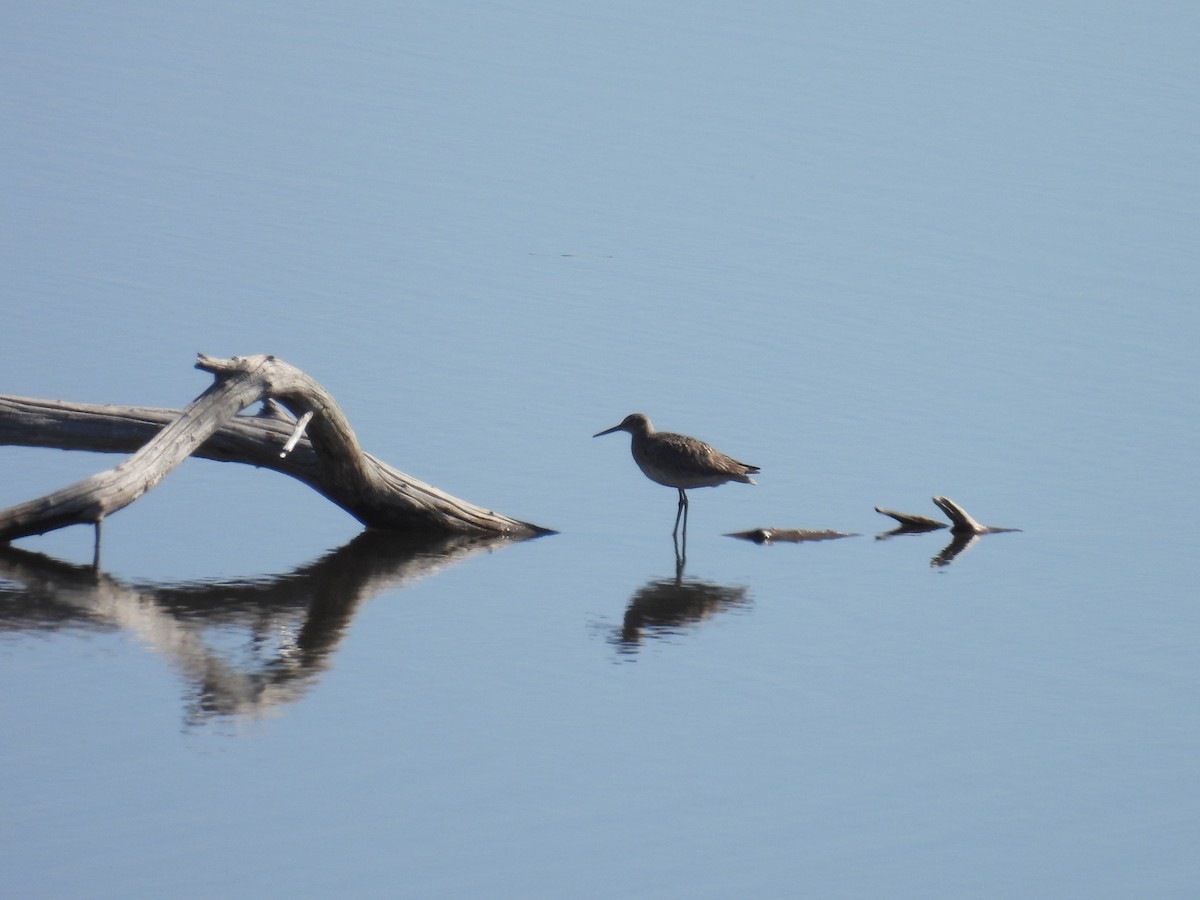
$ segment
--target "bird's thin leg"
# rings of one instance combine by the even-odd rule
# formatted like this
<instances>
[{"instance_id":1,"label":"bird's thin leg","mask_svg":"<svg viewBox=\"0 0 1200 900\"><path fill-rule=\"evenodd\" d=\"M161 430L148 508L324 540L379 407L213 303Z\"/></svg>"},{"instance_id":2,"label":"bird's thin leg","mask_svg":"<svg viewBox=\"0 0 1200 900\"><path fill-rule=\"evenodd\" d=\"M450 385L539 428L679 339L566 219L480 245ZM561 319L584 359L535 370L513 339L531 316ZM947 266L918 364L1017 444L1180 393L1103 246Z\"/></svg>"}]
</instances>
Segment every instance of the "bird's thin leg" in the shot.
<instances>
[{"instance_id":1,"label":"bird's thin leg","mask_svg":"<svg viewBox=\"0 0 1200 900\"><path fill-rule=\"evenodd\" d=\"M680 546L677 550L677 570L676 575L677 579L681 578L686 559L687 527L688 513L689 505L686 496L681 489L681 495L683 495L683 521L682 534L680 540Z\"/></svg>"},{"instance_id":2,"label":"bird's thin leg","mask_svg":"<svg viewBox=\"0 0 1200 900\"><path fill-rule=\"evenodd\" d=\"M683 487L676 488L679 492L679 504L676 509L676 526L671 531L671 536L679 534L679 521L682 517L684 532L688 529L688 494L684 493Z\"/></svg>"}]
</instances>

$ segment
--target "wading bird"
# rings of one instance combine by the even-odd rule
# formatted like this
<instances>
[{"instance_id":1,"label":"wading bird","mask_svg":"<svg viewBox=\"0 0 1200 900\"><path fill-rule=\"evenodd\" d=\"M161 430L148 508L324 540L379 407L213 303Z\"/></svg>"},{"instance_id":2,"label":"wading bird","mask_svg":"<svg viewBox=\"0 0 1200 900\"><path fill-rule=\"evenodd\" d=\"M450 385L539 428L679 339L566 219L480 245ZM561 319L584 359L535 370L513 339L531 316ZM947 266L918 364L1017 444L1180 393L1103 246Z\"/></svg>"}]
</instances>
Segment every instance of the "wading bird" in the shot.
<instances>
[{"instance_id":1,"label":"wading bird","mask_svg":"<svg viewBox=\"0 0 1200 900\"><path fill-rule=\"evenodd\" d=\"M679 499L673 536L678 533L681 517L686 535L688 499L685 490L694 488L718 486L730 481L755 484L749 475L760 471L759 467L737 461L696 438L680 434L655 431L649 419L641 413L632 413L616 426L597 433L597 437L619 431L628 432L632 437L632 455L641 470L650 480L678 490Z\"/></svg>"}]
</instances>

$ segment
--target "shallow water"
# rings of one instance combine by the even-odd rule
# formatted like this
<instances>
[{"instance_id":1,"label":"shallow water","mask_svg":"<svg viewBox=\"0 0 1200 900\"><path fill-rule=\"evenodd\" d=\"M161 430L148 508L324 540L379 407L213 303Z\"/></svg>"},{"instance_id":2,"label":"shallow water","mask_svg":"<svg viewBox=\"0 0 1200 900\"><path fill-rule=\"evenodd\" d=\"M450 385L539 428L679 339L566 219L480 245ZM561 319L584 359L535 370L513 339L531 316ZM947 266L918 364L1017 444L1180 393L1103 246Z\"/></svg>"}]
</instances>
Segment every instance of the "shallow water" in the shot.
<instances>
[{"instance_id":1,"label":"shallow water","mask_svg":"<svg viewBox=\"0 0 1200 900\"><path fill-rule=\"evenodd\" d=\"M455 495L561 532L532 542L484 546L360 536L353 520L301 486L275 474L195 460L106 524L101 572L90 572L92 535L83 528L23 541L0 558L0 759L11 774L0 844L0 892L7 896L631 896L1191 896L1197 866L1195 507L1197 276L1197 14L1185 8L1008 7L992 14L936 4L809 11L785 5L580 9L525 3L219 7L20 10L2 36L4 338L0 392L98 402L182 406L208 386L193 356L272 352L312 374L338 398L369 452ZM671 542L675 495L639 475L623 435L590 439L634 410L763 468L756 485L693 491L684 565ZM0 505L20 502L116 462L113 457L0 447ZM934 516L931 495L951 496L982 522L1023 530L984 536L945 564L946 532L876 539L893 525L874 505ZM839 541L758 545L725 534L762 527L854 531Z\"/></svg>"}]
</instances>

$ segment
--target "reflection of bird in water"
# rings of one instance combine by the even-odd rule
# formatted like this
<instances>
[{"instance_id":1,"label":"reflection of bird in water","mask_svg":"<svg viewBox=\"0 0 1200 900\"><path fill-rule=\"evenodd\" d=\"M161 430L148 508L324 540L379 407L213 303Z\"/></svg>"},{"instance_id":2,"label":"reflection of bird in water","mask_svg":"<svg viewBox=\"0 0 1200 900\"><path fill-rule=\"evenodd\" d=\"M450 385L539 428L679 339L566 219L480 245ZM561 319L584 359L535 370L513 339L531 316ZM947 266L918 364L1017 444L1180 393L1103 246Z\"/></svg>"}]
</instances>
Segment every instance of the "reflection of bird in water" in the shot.
<instances>
[{"instance_id":1,"label":"reflection of bird in water","mask_svg":"<svg viewBox=\"0 0 1200 900\"><path fill-rule=\"evenodd\" d=\"M693 437L667 432L656 432L650 420L642 413L629 414L620 424L593 435L597 437L619 431L626 431L632 435L632 455L643 473L652 481L678 490L679 498L674 533L678 532L681 516L686 530L688 500L685 491L694 488L718 486L730 481L755 484L749 476L760 471L759 467L740 462L718 451L709 445Z\"/></svg>"},{"instance_id":2,"label":"reflection of bird in water","mask_svg":"<svg viewBox=\"0 0 1200 900\"><path fill-rule=\"evenodd\" d=\"M622 652L635 652L647 636L660 637L680 633L684 628L734 608L745 606L748 602L747 587L729 587L696 580L686 580L680 577L649 582L635 592L626 610L621 628L615 632L611 640Z\"/></svg>"}]
</instances>

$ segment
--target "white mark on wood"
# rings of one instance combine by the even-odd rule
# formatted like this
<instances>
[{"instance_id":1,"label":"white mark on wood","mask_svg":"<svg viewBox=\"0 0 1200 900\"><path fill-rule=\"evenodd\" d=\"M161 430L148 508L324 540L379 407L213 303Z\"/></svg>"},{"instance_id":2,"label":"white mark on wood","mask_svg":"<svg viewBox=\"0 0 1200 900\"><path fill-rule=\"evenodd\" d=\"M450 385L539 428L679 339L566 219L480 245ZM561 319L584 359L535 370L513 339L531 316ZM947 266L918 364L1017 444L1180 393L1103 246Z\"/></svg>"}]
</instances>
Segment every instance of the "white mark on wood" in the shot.
<instances>
[{"instance_id":1,"label":"white mark on wood","mask_svg":"<svg viewBox=\"0 0 1200 900\"><path fill-rule=\"evenodd\" d=\"M279 454L280 458L286 458L288 454L292 451L303 436L306 428L309 422L313 417L314 413L311 410L303 414L297 422L292 434Z\"/></svg>"}]
</instances>

